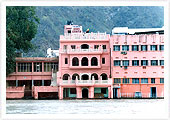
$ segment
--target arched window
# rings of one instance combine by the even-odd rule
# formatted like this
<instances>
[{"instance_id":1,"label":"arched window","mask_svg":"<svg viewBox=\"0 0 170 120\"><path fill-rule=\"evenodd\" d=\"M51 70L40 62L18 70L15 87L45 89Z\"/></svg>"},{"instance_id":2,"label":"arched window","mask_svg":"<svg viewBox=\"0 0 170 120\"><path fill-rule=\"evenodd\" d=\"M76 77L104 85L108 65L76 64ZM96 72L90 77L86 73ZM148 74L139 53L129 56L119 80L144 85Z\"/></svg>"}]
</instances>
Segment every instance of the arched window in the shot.
<instances>
[{"instance_id":1,"label":"arched window","mask_svg":"<svg viewBox=\"0 0 170 120\"><path fill-rule=\"evenodd\" d=\"M85 74L81 76L81 80L89 80L89 76L86 74Z\"/></svg>"},{"instance_id":2,"label":"arched window","mask_svg":"<svg viewBox=\"0 0 170 120\"><path fill-rule=\"evenodd\" d=\"M79 59L76 57L75 56L72 60L72 66L79 66Z\"/></svg>"},{"instance_id":3,"label":"arched window","mask_svg":"<svg viewBox=\"0 0 170 120\"><path fill-rule=\"evenodd\" d=\"M89 45L87 44L82 44L81 47L81 49L89 49Z\"/></svg>"},{"instance_id":4,"label":"arched window","mask_svg":"<svg viewBox=\"0 0 170 120\"><path fill-rule=\"evenodd\" d=\"M81 65L84 66L88 66L88 58L87 57L83 57L81 61Z\"/></svg>"},{"instance_id":5,"label":"arched window","mask_svg":"<svg viewBox=\"0 0 170 120\"><path fill-rule=\"evenodd\" d=\"M97 66L98 65L98 61L96 57L93 57L91 60L91 66Z\"/></svg>"},{"instance_id":6,"label":"arched window","mask_svg":"<svg viewBox=\"0 0 170 120\"><path fill-rule=\"evenodd\" d=\"M76 73L72 75L72 80L76 80L76 76L78 78L78 81L80 78L79 78L79 75ZM78 76L78 77L77 76Z\"/></svg>"},{"instance_id":7,"label":"arched window","mask_svg":"<svg viewBox=\"0 0 170 120\"><path fill-rule=\"evenodd\" d=\"M63 80L68 80L70 75L68 74L64 74L63 76Z\"/></svg>"},{"instance_id":8,"label":"arched window","mask_svg":"<svg viewBox=\"0 0 170 120\"><path fill-rule=\"evenodd\" d=\"M94 79L97 80L98 80L98 75L95 73L94 72L91 76L91 81L93 76L94 76Z\"/></svg>"},{"instance_id":9,"label":"arched window","mask_svg":"<svg viewBox=\"0 0 170 120\"><path fill-rule=\"evenodd\" d=\"M101 73L102 79L103 80L108 80L107 74L103 73L102 75Z\"/></svg>"}]
</instances>

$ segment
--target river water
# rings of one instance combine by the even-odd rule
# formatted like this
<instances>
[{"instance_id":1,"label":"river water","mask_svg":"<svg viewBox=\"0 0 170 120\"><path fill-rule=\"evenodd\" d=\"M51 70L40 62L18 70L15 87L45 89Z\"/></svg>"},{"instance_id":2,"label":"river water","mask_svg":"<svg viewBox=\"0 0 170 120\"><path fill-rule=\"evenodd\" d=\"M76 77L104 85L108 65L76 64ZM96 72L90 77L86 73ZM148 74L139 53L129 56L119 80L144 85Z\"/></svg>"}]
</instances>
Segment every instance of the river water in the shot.
<instances>
[{"instance_id":1,"label":"river water","mask_svg":"<svg viewBox=\"0 0 170 120\"><path fill-rule=\"evenodd\" d=\"M110 99L90 100L86 99L88 100L7 100L6 109L6 113L9 114L121 114L121 115L126 113L131 114L150 114L148 115L155 114L162 114L165 112L164 99Z\"/></svg>"}]
</instances>

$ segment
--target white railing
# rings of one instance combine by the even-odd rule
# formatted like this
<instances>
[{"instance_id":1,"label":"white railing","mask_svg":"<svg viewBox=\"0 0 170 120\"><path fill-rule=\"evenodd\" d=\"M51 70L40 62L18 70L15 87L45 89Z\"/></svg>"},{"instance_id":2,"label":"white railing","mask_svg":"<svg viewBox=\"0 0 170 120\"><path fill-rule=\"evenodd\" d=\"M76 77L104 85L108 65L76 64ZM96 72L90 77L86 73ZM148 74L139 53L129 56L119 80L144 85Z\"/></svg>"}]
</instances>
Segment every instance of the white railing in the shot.
<instances>
[{"instance_id":1,"label":"white railing","mask_svg":"<svg viewBox=\"0 0 170 120\"><path fill-rule=\"evenodd\" d=\"M89 52L102 52L100 53L105 52L109 51L106 49L105 49L63 49L62 52L67 52L68 53L73 52L71 53L82 52L80 53Z\"/></svg>"},{"instance_id":2,"label":"white railing","mask_svg":"<svg viewBox=\"0 0 170 120\"><path fill-rule=\"evenodd\" d=\"M107 35L106 32L104 33L76 33L68 34L64 34L63 38L64 40L68 40L68 39L72 40L76 39L81 40L85 39L86 41L87 39L91 40L89 39L93 40L91 39L103 40L107 39Z\"/></svg>"},{"instance_id":3,"label":"white railing","mask_svg":"<svg viewBox=\"0 0 170 120\"><path fill-rule=\"evenodd\" d=\"M75 84L73 83L80 84L112 84L112 81L110 80L76 80L78 81L74 80L64 80L63 79L62 84Z\"/></svg>"},{"instance_id":4,"label":"white railing","mask_svg":"<svg viewBox=\"0 0 170 120\"><path fill-rule=\"evenodd\" d=\"M91 80L78 80L77 83L95 83Z\"/></svg>"},{"instance_id":5,"label":"white railing","mask_svg":"<svg viewBox=\"0 0 170 120\"><path fill-rule=\"evenodd\" d=\"M141 93L141 96L135 96L135 93L121 93L121 97L126 98L151 98L150 93Z\"/></svg>"}]
</instances>

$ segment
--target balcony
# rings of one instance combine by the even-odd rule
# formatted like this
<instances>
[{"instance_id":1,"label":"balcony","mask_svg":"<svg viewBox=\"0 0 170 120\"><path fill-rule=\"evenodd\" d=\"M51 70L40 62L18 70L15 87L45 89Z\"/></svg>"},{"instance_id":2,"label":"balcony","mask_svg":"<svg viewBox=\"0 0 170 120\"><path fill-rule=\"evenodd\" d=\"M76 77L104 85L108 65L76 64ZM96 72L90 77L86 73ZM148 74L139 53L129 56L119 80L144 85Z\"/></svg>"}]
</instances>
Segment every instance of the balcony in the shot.
<instances>
[{"instance_id":1,"label":"balcony","mask_svg":"<svg viewBox=\"0 0 170 120\"><path fill-rule=\"evenodd\" d=\"M107 50L99 49L69 49L62 51L65 52L68 54L102 54L103 52L107 52Z\"/></svg>"},{"instance_id":2,"label":"balcony","mask_svg":"<svg viewBox=\"0 0 170 120\"><path fill-rule=\"evenodd\" d=\"M96 69L101 68L101 65L95 66L71 66L70 64L69 68L72 69Z\"/></svg>"},{"instance_id":3,"label":"balcony","mask_svg":"<svg viewBox=\"0 0 170 120\"><path fill-rule=\"evenodd\" d=\"M65 85L70 85L83 86L87 86L102 85L112 85L112 80L110 79L108 80L62 80L62 83L60 84Z\"/></svg>"},{"instance_id":4,"label":"balcony","mask_svg":"<svg viewBox=\"0 0 170 120\"><path fill-rule=\"evenodd\" d=\"M108 33L107 35L105 31L105 33L101 33L97 32L99 33L77 33L67 34L69 33L62 35L60 35L60 41L72 40L71 41L77 40L75 41L79 40L84 41L82 40L86 41L91 40L89 41L95 40L99 40L108 41L110 36Z\"/></svg>"}]
</instances>

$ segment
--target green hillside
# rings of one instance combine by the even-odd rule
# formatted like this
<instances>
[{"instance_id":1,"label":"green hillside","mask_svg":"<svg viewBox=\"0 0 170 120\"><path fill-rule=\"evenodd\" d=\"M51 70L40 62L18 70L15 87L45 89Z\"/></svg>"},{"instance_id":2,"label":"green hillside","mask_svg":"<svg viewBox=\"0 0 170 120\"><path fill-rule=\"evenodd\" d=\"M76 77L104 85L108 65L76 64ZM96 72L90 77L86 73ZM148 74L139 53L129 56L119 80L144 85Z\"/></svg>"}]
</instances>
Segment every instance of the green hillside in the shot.
<instances>
[{"instance_id":1,"label":"green hillside","mask_svg":"<svg viewBox=\"0 0 170 120\"><path fill-rule=\"evenodd\" d=\"M162 27L164 24L164 8L162 7L129 7L123 6L125 7L37 7L37 15L40 19L40 23L38 27L38 31L36 36L32 41L32 42L36 47L35 49L24 55L25 56L33 57L44 56L46 55L46 49L50 47L53 49L58 49L59 47L59 34L63 34L63 30L64 26L65 25L67 20L72 20L74 24L80 25L84 26L83 27L84 32L89 27L90 31L97 32L97 31L111 33L112 28L115 27L119 27L140 28L149 28Z\"/></svg>"}]
</instances>

